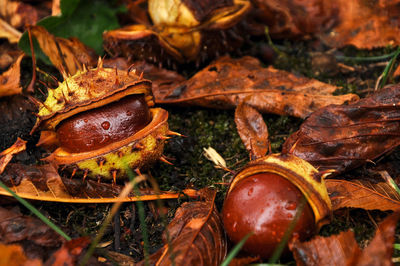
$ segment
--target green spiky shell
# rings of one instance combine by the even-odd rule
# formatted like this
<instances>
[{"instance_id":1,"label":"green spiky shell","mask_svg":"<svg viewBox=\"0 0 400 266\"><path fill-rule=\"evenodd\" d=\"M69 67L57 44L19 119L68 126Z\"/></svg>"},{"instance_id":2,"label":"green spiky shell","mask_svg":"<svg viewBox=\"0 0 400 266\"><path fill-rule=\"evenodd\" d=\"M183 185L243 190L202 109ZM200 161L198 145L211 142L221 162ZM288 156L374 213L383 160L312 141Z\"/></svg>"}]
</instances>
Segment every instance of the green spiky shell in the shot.
<instances>
[{"instance_id":1,"label":"green spiky shell","mask_svg":"<svg viewBox=\"0 0 400 266\"><path fill-rule=\"evenodd\" d=\"M149 106L153 106L154 104L151 92L151 81L142 78L134 73L110 68L103 68L101 59L97 67L87 70L79 71L75 74L66 78L56 89L49 89L46 101L40 105L35 126L32 131L39 127L49 130L55 130L55 128L61 121L78 113L105 105L118 100L128 95L135 94L144 94L147 102Z\"/></svg>"}]
</instances>

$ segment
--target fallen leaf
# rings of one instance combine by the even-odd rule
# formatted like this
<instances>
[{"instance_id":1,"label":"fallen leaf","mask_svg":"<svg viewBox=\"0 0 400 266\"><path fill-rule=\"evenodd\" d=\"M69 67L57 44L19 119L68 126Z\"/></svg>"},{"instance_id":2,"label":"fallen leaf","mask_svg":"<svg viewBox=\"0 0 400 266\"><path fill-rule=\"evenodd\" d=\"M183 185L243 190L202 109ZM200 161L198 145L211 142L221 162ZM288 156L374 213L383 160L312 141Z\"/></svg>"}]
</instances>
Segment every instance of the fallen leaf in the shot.
<instances>
[{"instance_id":1,"label":"fallen leaf","mask_svg":"<svg viewBox=\"0 0 400 266\"><path fill-rule=\"evenodd\" d=\"M14 155L19 153L22 151L26 150L26 144L27 142L19 138L17 140L12 146L5 150L0 153L0 173L1 175L8 164L11 160Z\"/></svg>"},{"instance_id":2,"label":"fallen leaf","mask_svg":"<svg viewBox=\"0 0 400 266\"><path fill-rule=\"evenodd\" d=\"M398 86L392 86L381 90L368 97L347 105L331 105L320 109L310 115L300 127L300 129L289 137L283 145L283 153L290 153L299 157L309 162L321 171L329 169L332 169L339 173L359 166L371 161L393 149L400 144L400 136L399 132L400 122L400 114L398 106L400 103L400 92Z\"/></svg>"},{"instance_id":3,"label":"fallen leaf","mask_svg":"<svg viewBox=\"0 0 400 266\"><path fill-rule=\"evenodd\" d=\"M268 32L272 38L300 38L307 39L311 36L318 37L327 45L333 47L342 47L346 45L353 45L360 49L370 49L380 47L395 46L400 44L400 30L399 26L400 18L400 12L399 1L375 1L353 0L326 1L316 0L308 1L296 0L254 0L253 2L256 8L254 15L258 20L268 26Z\"/></svg>"},{"instance_id":4,"label":"fallen leaf","mask_svg":"<svg viewBox=\"0 0 400 266\"><path fill-rule=\"evenodd\" d=\"M0 257L0 265L7 265L12 266L10 265L19 266L27 265L34 266L38 266L42 265L41 261L38 259L29 259L26 257L22 247L18 245L15 244L7 245L0 243L1 256Z\"/></svg>"},{"instance_id":5,"label":"fallen leaf","mask_svg":"<svg viewBox=\"0 0 400 266\"><path fill-rule=\"evenodd\" d=\"M154 190L148 189L142 189L140 196L136 196L133 192L127 197L121 199L117 197L123 189L122 185L99 182L92 180L72 179L68 177L61 177L55 169L50 165L34 166L30 166L19 164L9 164L2 175L0 175L0 179L14 192L19 196L27 199L58 202L81 203L108 203L124 201L145 201L161 199L173 199L178 198L184 194L193 197L197 197L197 191L193 189L187 189L180 192L172 192L164 191L157 194ZM6 190L0 187L0 195L12 196Z\"/></svg>"},{"instance_id":6,"label":"fallen leaf","mask_svg":"<svg viewBox=\"0 0 400 266\"><path fill-rule=\"evenodd\" d=\"M222 223L214 204L216 192L208 189L203 189L202 192L206 193L204 201L188 202L184 203L176 212L174 218L167 227L166 232L168 231L169 241L165 232L163 236L166 245L154 254L149 257L149 264L164 265L219 265L224 260L227 250L227 246L225 234L223 230ZM147 262L143 261L138 264L143 265Z\"/></svg>"},{"instance_id":7,"label":"fallen leaf","mask_svg":"<svg viewBox=\"0 0 400 266\"><path fill-rule=\"evenodd\" d=\"M64 243L62 247L52 254L52 256L46 261L45 265L60 265L71 266L78 265L79 261L85 253L84 252L90 243L90 239L87 237L82 237L75 239L71 240ZM96 262L91 256L89 264L92 265Z\"/></svg>"},{"instance_id":8,"label":"fallen leaf","mask_svg":"<svg viewBox=\"0 0 400 266\"><path fill-rule=\"evenodd\" d=\"M237 106L235 113L235 121L238 132L246 148L249 152L251 160L254 160L261 157L265 156L270 148L269 138L267 125L265 123L261 114L255 109L247 104L245 100Z\"/></svg>"},{"instance_id":9,"label":"fallen leaf","mask_svg":"<svg viewBox=\"0 0 400 266\"><path fill-rule=\"evenodd\" d=\"M22 34L22 33L17 30L10 25L5 21L0 18L0 38L5 38L11 43L17 43Z\"/></svg>"},{"instance_id":10,"label":"fallen leaf","mask_svg":"<svg viewBox=\"0 0 400 266\"><path fill-rule=\"evenodd\" d=\"M325 182L332 204L333 211L344 207L359 208L367 210L382 210L380 211L396 210L400 209L400 196L394 188L385 182L373 183L369 181L361 180L351 180L353 181L334 179L326 179Z\"/></svg>"},{"instance_id":11,"label":"fallen leaf","mask_svg":"<svg viewBox=\"0 0 400 266\"><path fill-rule=\"evenodd\" d=\"M399 213L394 213L385 219L379 226L374 237L368 246L362 250L359 247L352 231L343 232L338 235L334 235L327 237L318 236L307 242L302 243L297 240L293 241L290 246L297 264L298 265L325 265L329 266L338 265L392 265L393 246L395 235L396 224L399 218Z\"/></svg>"},{"instance_id":12,"label":"fallen leaf","mask_svg":"<svg viewBox=\"0 0 400 266\"><path fill-rule=\"evenodd\" d=\"M307 0L309 1L295 0L252 0L255 7L254 16L260 21L268 26L268 33L274 38L306 38L310 35L314 35L328 30L337 20L338 7L335 1Z\"/></svg>"},{"instance_id":13,"label":"fallen leaf","mask_svg":"<svg viewBox=\"0 0 400 266\"><path fill-rule=\"evenodd\" d=\"M92 66L96 64L96 55L95 51L90 48L86 46L76 38L64 39L66 38L56 37L48 32L44 27L40 26L31 26L30 28L32 35L36 37L40 46L43 51L49 58L52 63L61 73L65 73L69 75L73 75L79 70L83 70L83 65Z\"/></svg>"},{"instance_id":14,"label":"fallen leaf","mask_svg":"<svg viewBox=\"0 0 400 266\"><path fill-rule=\"evenodd\" d=\"M25 3L21 1L17 1L1 0L0 3L0 16L6 21L14 28L22 28L26 25L34 25L38 21L39 15L37 11L34 7L29 4Z\"/></svg>"},{"instance_id":15,"label":"fallen leaf","mask_svg":"<svg viewBox=\"0 0 400 266\"><path fill-rule=\"evenodd\" d=\"M338 21L333 29L325 35L322 35L322 40L328 45L332 47L342 47L346 45L353 45L360 49L370 49L380 47L395 46L400 44L400 30L399 26L400 18L400 12L399 1L379 1L347 0L335 1L338 9Z\"/></svg>"},{"instance_id":16,"label":"fallen leaf","mask_svg":"<svg viewBox=\"0 0 400 266\"><path fill-rule=\"evenodd\" d=\"M20 84L20 65L22 60L25 54L21 54L9 69L5 72L0 75L0 97L8 96L12 95L19 94L22 92L22 88Z\"/></svg>"},{"instance_id":17,"label":"fallen leaf","mask_svg":"<svg viewBox=\"0 0 400 266\"><path fill-rule=\"evenodd\" d=\"M262 113L272 113L282 115L289 115L303 118L322 107L331 104L340 104L357 100L358 96L351 94L333 96L332 94L338 87L315 80L297 76L282 70L278 70L271 67L263 68L257 59L247 56L237 59L232 59L226 56L220 58L187 80L176 86L160 85L158 90L153 90L156 102L162 104L196 105L210 108L223 109L235 108L246 97L246 103Z\"/></svg>"},{"instance_id":18,"label":"fallen leaf","mask_svg":"<svg viewBox=\"0 0 400 266\"><path fill-rule=\"evenodd\" d=\"M52 251L61 245L64 239L52 229L39 219L35 217L21 214L17 208L8 209L0 207L0 241L4 244L19 244L24 248L24 252L27 257L31 259L38 259L43 260L48 258ZM3 254L3 249L0 253Z\"/></svg>"}]
</instances>

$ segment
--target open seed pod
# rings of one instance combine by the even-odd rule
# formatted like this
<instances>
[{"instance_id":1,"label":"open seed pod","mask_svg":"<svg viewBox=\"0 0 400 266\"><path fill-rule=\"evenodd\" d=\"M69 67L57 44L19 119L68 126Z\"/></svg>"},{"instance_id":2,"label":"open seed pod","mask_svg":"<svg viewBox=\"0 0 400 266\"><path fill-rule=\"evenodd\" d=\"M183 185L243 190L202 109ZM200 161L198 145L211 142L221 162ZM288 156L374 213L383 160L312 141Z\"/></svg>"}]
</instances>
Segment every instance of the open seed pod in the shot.
<instances>
[{"instance_id":1,"label":"open seed pod","mask_svg":"<svg viewBox=\"0 0 400 266\"><path fill-rule=\"evenodd\" d=\"M32 131L39 129L56 132L59 146L51 155L44 159L57 167L69 170L73 175L80 172L86 177L108 179L127 178L126 172L127 168L140 169L161 157L165 140L169 138L166 135L175 133L169 131L167 122L168 112L160 108L151 108L154 104L151 92L151 82L135 74L135 71L120 71L110 68L104 68L100 59L97 68L77 72L72 76L64 76L65 80L55 89L49 89L47 98L44 103L34 100L39 106L36 123Z\"/></svg>"},{"instance_id":2,"label":"open seed pod","mask_svg":"<svg viewBox=\"0 0 400 266\"><path fill-rule=\"evenodd\" d=\"M177 1L173 0L148 0L148 12L154 25L132 25L119 29L106 32L103 36L105 49L115 56L119 55L130 56L141 56L134 59L144 59L151 62L176 61L181 63L186 62L202 60L219 53L225 53L237 48L242 45L243 40L241 36L234 27L244 16L250 10L251 4L249 0L209 0L197 1L181 0Z\"/></svg>"},{"instance_id":3,"label":"open seed pod","mask_svg":"<svg viewBox=\"0 0 400 266\"><path fill-rule=\"evenodd\" d=\"M327 173L320 173L309 163L295 156L288 154L272 154L252 161L233 178L225 199L222 213L225 230L232 241L236 243L245 237L250 231L254 233L246 242L243 249L250 253L266 258L270 257L281 241L284 241L285 234L289 234L289 240L294 236L304 240L310 237L324 224L329 221L331 214L331 204L323 179Z\"/></svg>"}]
</instances>

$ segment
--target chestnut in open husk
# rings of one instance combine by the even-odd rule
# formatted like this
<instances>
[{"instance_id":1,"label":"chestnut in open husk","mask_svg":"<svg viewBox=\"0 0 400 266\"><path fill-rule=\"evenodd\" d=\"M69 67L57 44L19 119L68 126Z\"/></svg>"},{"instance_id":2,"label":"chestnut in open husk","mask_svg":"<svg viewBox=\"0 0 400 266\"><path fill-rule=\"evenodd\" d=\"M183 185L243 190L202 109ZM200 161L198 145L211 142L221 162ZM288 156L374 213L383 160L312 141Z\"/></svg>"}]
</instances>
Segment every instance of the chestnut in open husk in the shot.
<instances>
[{"instance_id":1,"label":"chestnut in open husk","mask_svg":"<svg viewBox=\"0 0 400 266\"><path fill-rule=\"evenodd\" d=\"M324 224L329 221L331 213L331 204L323 179L325 173L320 173L309 163L295 156L287 154L273 154L251 162L235 176L231 183L225 199L222 214L225 229L229 237L233 242L237 243L249 233L253 233L242 247L245 251L263 258L269 258L284 238L285 234L288 234L288 240L295 236L301 240L305 240L313 235ZM288 254L287 244L283 253Z\"/></svg>"},{"instance_id":2,"label":"chestnut in open husk","mask_svg":"<svg viewBox=\"0 0 400 266\"><path fill-rule=\"evenodd\" d=\"M35 100L39 106L38 118L32 132L38 128L57 133L59 146L51 155L44 159L57 167L68 170L73 175L80 173L85 177L108 179L127 178L127 168L140 169L148 165L158 159L162 159L163 147L168 134L178 134L168 130L167 118L168 112L160 108L151 108L154 104L151 92L151 82L137 75L132 71L119 71L115 69L103 67L101 59L97 67L78 72L72 76L64 76L65 80L55 89L49 89L47 100L43 103Z\"/></svg>"}]
</instances>

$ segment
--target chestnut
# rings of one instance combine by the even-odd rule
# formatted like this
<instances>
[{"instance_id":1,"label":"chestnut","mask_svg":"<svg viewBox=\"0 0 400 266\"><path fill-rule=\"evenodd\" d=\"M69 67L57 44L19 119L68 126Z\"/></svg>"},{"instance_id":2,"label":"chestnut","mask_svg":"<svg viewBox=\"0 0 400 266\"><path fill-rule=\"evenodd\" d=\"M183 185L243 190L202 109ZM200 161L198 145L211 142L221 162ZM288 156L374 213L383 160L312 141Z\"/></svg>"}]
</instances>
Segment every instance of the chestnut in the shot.
<instances>
[{"instance_id":1,"label":"chestnut","mask_svg":"<svg viewBox=\"0 0 400 266\"><path fill-rule=\"evenodd\" d=\"M129 96L120 100L104 106L80 113L61 122L58 126L56 130L60 144L67 150L75 153L96 150L109 144L126 138L134 134L147 125L151 119L151 115L143 94L138 94Z\"/></svg>"},{"instance_id":2,"label":"chestnut","mask_svg":"<svg viewBox=\"0 0 400 266\"><path fill-rule=\"evenodd\" d=\"M236 175L231 184L225 199L222 211L223 225L229 237L235 244L245 237L249 232L253 232L244 245L242 249L251 254L264 258L269 258L274 252L287 233L290 240L294 235L302 241L308 239L316 233L320 226L328 220L331 213L331 206L321 173L307 162L297 157L290 155L275 154L264 157L249 163L245 168ZM287 244L282 255L289 255Z\"/></svg>"}]
</instances>

